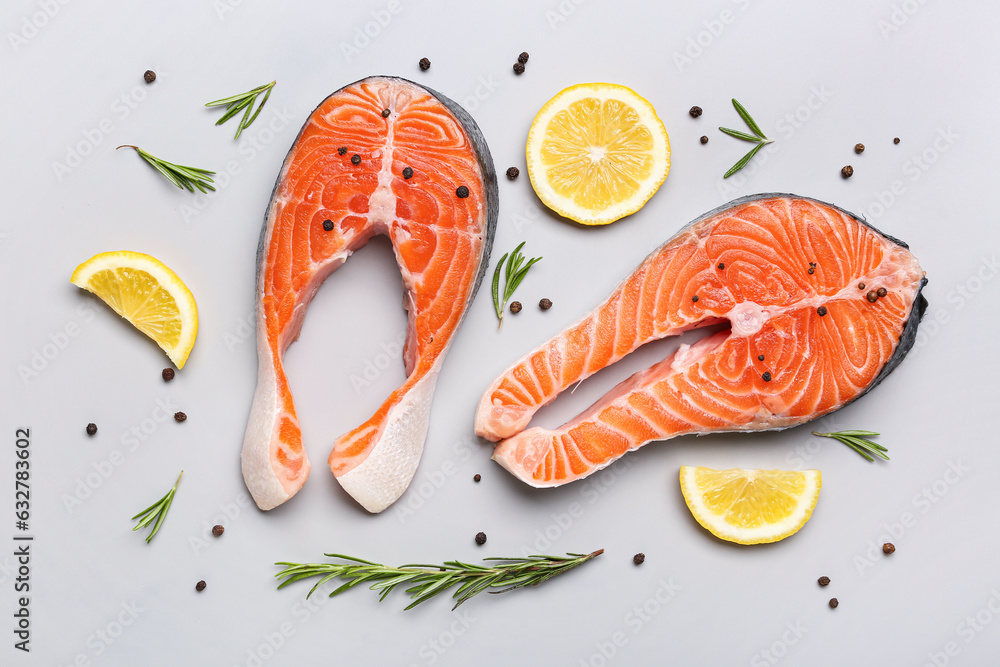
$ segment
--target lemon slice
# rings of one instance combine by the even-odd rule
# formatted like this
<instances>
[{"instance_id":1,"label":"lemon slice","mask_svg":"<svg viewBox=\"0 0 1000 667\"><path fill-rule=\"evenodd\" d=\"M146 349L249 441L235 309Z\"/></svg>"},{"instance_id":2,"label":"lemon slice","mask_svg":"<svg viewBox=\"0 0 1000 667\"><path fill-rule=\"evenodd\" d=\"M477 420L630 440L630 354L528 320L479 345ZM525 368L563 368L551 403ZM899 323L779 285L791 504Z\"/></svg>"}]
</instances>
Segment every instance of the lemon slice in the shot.
<instances>
[{"instance_id":1,"label":"lemon slice","mask_svg":"<svg viewBox=\"0 0 1000 667\"><path fill-rule=\"evenodd\" d=\"M662 184L670 169L670 147L667 132L650 103L627 86L604 83L587 83L566 88L546 103L535 117L529 132L526 149L527 167L533 190L547 206L561 215L586 225L601 225L613 222L640 209Z\"/></svg>"},{"instance_id":2,"label":"lemon slice","mask_svg":"<svg viewBox=\"0 0 1000 667\"><path fill-rule=\"evenodd\" d=\"M687 505L697 521L719 539L743 544L774 543L799 531L809 519L817 501L821 486L821 473L817 470L793 471L740 469L718 470L702 467L682 466L680 470L681 489Z\"/></svg>"},{"instance_id":3,"label":"lemon slice","mask_svg":"<svg viewBox=\"0 0 1000 667\"><path fill-rule=\"evenodd\" d=\"M128 251L99 253L77 267L70 278L72 283L95 294L119 314L156 342L179 369L183 367L193 347L198 329L197 307L192 293L174 272L158 260L146 254Z\"/></svg>"}]
</instances>

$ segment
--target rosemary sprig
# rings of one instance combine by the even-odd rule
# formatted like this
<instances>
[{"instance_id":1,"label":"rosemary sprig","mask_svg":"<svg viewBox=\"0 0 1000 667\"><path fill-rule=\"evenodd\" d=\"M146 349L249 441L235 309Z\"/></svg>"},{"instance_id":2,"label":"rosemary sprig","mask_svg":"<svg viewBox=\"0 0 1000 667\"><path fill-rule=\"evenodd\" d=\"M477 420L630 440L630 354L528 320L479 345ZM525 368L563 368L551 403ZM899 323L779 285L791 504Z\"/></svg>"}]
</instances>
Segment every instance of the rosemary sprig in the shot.
<instances>
[{"instance_id":1,"label":"rosemary sprig","mask_svg":"<svg viewBox=\"0 0 1000 667\"><path fill-rule=\"evenodd\" d=\"M284 580L278 585L279 589L298 580L317 576L321 577L308 593L307 598L321 586L334 578L348 580L328 595L333 597L359 584L370 582L369 589L380 593L380 601L384 600L393 589L400 585L409 586L405 589L412 601L404 610L408 610L454 586L459 585L452 597L456 601L453 610L466 601L484 591L495 594L529 586L534 586L577 567L603 553L602 549L588 554L569 553L565 556L549 556L535 555L525 558L488 558L483 561L499 561L494 565L478 565L449 560L442 565L408 564L397 567L389 567L358 558L339 554L323 554L328 557L349 562L301 564L282 562L274 563L284 568L274 576Z\"/></svg>"},{"instance_id":2,"label":"rosemary sprig","mask_svg":"<svg viewBox=\"0 0 1000 667\"><path fill-rule=\"evenodd\" d=\"M728 128L719 127L720 131L732 137L758 144L725 173L724 178L728 178L746 166L759 150L774 140L765 136L759 126L746 109L733 97L732 102L737 112L744 121L753 134L749 134Z\"/></svg>"},{"instance_id":3,"label":"rosemary sprig","mask_svg":"<svg viewBox=\"0 0 1000 667\"><path fill-rule=\"evenodd\" d=\"M860 430L847 430L838 432L822 433L812 431L813 435L835 439L847 445L856 451L870 462L874 461L873 455L888 461L889 457L885 453L888 449L869 439L869 438L881 435L875 432Z\"/></svg>"},{"instance_id":4,"label":"rosemary sprig","mask_svg":"<svg viewBox=\"0 0 1000 667\"><path fill-rule=\"evenodd\" d=\"M150 154L144 150L134 145L121 145L116 148L134 148L138 154L178 188L185 188L192 192L196 186L202 193L206 193L206 189L214 191L216 189L210 184L214 182L211 177L216 173L212 171L179 165L165 161Z\"/></svg>"},{"instance_id":5,"label":"rosemary sprig","mask_svg":"<svg viewBox=\"0 0 1000 667\"><path fill-rule=\"evenodd\" d=\"M542 257L533 258L525 263L525 258L520 251L526 242L521 242L512 253L504 254L497 265L493 276L492 291L495 308L499 321L498 330L502 327L503 315L506 304L526 275L531 266L542 259ZM504 273L504 289L502 302L499 291L500 279L504 264L509 256Z\"/></svg>"},{"instance_id":6,"label":"rosemary sprig","mask_svg":"<svg viewBox=\"0 0 1000 667\"><path fill-rule=\"evenodd\" d=\"M133 531L139 530L147 526L155 520L153 527L146 539L147 545L151 541L159 529L168 512L171 505L183 472L182 470L173 487L159 500L148 508L132 517L132 520L139 520L139 522L133 529Z\"/></svg>"},{"instance_id":7,"label":"rosemary sprig","mask_svg":"<svg viewBox=\"0 0 1000 667\"><path fill-rule=\"evenodd\" d=\"M215 124L221 125L236 115L239 111L244 110L244 114L238 125L234 139L238 139L242 131L250 126L259 114L269 97L276 81L269 83L240 94L206 103L206 107L227 106L226 112ZM254 112L253 106L258 96L265 92L264 97Z\"/></svg>"}]
</instances>

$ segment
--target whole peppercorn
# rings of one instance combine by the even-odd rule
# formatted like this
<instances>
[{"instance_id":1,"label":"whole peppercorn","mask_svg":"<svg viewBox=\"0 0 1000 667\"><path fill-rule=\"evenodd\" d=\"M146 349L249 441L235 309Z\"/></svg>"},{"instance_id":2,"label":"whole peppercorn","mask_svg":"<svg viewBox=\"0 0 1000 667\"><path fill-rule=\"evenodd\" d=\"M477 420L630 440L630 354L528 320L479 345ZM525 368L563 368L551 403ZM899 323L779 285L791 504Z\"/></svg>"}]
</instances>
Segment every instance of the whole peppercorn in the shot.
<instances>
[{"instance_id":1,"label":"whole peppercorn","mask_svg":"<svg viewBox=\"0 0 1000 667\"><path fill-rule=\"evenodd\" d=\"M517 179L519 175L519 169L516 167L509 167L506 171L506 175L509 180L513 181Z\"/></svg>"},{"instance_id":2,"label":"whole peppercorn","mask_svg":"<svg viewBox=\"0 0 1000 667\"><path fill-rule=\"evenodd\" d=\"M481 546L481 545L485 544L487 540L487 536L484 532L480 532L476 534L475 539L476 544Z\"/></svg>"},{"instance_id":3,"label":"whole peppercorn","mask_svg":"<svg viewBox=\"0 0 1000 667\"><path fill-rule=\"evenodd\" d=\"M469 196L470 192L467 186L461 185L456 190L456 195L460 198L466 198Z\"/></svg>"},{"instance_id":4,"label":"whole peppercorn","mask_svg":"<svg viewBox=\"0 0 1000 667\"><path fill-rule=\"evenodd\" d=\"M879 287L876 291L877 296L881 298L881 297L885 297L887 294L887 289L884 287Z\"/></svg>"},{"instance_id":5,"label":"whole peppercorn","mask_svg":"<svg viewBox=\"0 0 1000 667\"><path fill-rule=\"evenodd\" d=\"M856 154L860 154L864 152L865 148L864 144L860 143L859 143L855 145L854 150Z\"/></svg>"},{"instance_id":6,"label":"whole peppercorn","mask_svg":"<svg viewBox=\"0 0 1000 667\"><path fill-rule=\"evenodd\" d=\"M762 379L766 382L770 382L772 379L771 373L769 372L764 372L762 375Z\"/></svg>"},{"instance_id":7,"label":"whole peppercorn","mask_svg":"<svg viewBox=\"0 0 1000 667\"><path fill-rule=\"evenodd\" d=\"M391 113L390 109L386 108L382 110L381 115L384 118L388 118Z\"/></svg>"},{"instance_id":8,"label":"whole peppercorn","mask_svg":"<svg viewBox=\"0 0 1000 667\"><path fill-rule=\"evenodd\" d=\"M818 584L822 587L827 587L830 583L830 578L827 576L821 576L818 580Z\"/></svg>"},{"instance_id":9,"label":"whole peppercorn","mask_svg":"<svg viewBox=\"0 0 1000 667\"><path fill-rule=\"evenodd\" d=\"M205 589L207 584L204 580L202 580L196 583L196 591L200 592L204 590Z\"/></svg>"},{"instance_id":10,"label":"whole peppercorn","mask_svg":"<svg viewBox=\"0 0 1000 667\"><path fill-rule=\"evenodd\" d=\"M837 598L831 598L829 602L829 606L832 608L836 608L839 606L839 602Z\"/></svg>"},{"instance_id":11,"label":"whole peppercorn","mask_svg":"<svg viewBox=\"0 0 1000 667\"><path fill-rule=\"evenodd\" d=\"M413 169L409 167L405 167L402 172L404 179L408 179L412 178L413 174Z\"/></svg>"},{"instance_id":12,"label":"whole peppercorn","mask_svg":"<svg viewBox=\"0 0 1000 667\"><path fill-rule=\"evenodd\" d=\"M634 555L633 559L634 565L640 565L644 562L645 558L645 554L641 552Z\"/></svg>"},{"instance_id":13,"label":"whole peppercorn","mask_svg":"<svg viewBox=\"0 0 1000 667\"><path fill-rule=\"evenodd\" d=\"M338 154L341 155L345 155L347 152L347 147L343 146L342 146L338 148Z\"/></svg>"},{"instance_id":14,"label":"whole peppercorn","mask_svg":"<svg viewBox=\"0 0 1000 667\"><path fill-rule=\"evenodd\" d=\"M720 270L724 270L725 268L725 264L720 262L717 266L718 269Z\"/></svg>"},{"instance_id":15,"label":"whole peppercorn","mask_svg":"<svg viewBox=\"0 0 1000 667\"><path fill-rule=\"evenodd\" d=\"M513 65L513 70L516 75L524 74L523 73L525 70L524 64L518 62Z\"/></svg>"},{"instance_id":16,"label":"whole peppercorn","mask_svg":"<svg viewBox=\"0 0 1000 667\"><path fill-rule=\"evenodd\" d=\"M866 293L866 298L870 303L874 303L878 300L878 296L876 291L872 290Z\"/></svg>"},{"instance_id":17,"label":"whole peppercorn","mask_svg":"<svg viewBox=\"0 0 1000 667\"><path fill-rule=\"evenodd\" d=\"M212 531L213 536L217 537L221 536L224 532L224 526L220 525L214 525Z\"/></svg>"},{"instance_id":18,"label":"whole peppercorn","mask_svg":"<svg viewBox=\"0 0 1000 667\"><path fill-rule=\"evenodd\" d=\"M859 290L864 290L866 286L867 285L863 282L859 282L857 286Z\"/></svg>"},{"instance_id":19,"label":"whole peppercorn","mask_svg":"<svg viewBox=\"0 0 1000 667\"><path fill-rule=\"evenodd\" d=\"M477 473L478 474L475 474L473 478L474 482L478 482L477 483L481 481L481 475Z\"/></svg>"},{"instance_id":20,"label":"whole peppercorn","mask_svg":"<svg viewBox=\"0 0 1000 667\"><path fill-rule=\"evenodd\" d=\"M900 139L899 137L895 137L893 140L894 145L895 144L899 144L900 143Z\"/></svg>"},{"instance_id":21,"label":"whole peppercorn","mask_svg":"<svg viewBox=\"0 0 1000 667\"><path fill-rule=\"evenodd\" d=\"M357 154L353 154L351 160L352 164L357 165L359 165L361 161L361 156Z\"/></svg>"},{"instance_id":22,"label":"whole peppercorn","mask_svg":"<svg viewBox=\"0 0 1000 667\"><path fill-rule=\"evenodd\" d=\"M700 137L700 143L703 144L707 144L709 140L710 139L706 136L704 135Z\"/></svg>"},{"instance_id":23,"label":"whole peppercorn","mask_svg":"<svg viewBox=\"0 0 1000 667\"><path fill-rule=\"evenodd\" d=\"M510 312L515 314L520 312L522 309L522 304L518 301L513 301L509 307Z\"/></svg>"},{"instance_id":24,"label":"whole peppercorn","mask_svg":"<svg viewBox=\"0 0 1000 667\"><path fill-rule=\"evenodd\" d=\"M894 544L888 542L882 545L882 550L885 555L890 555L894 553L896 549Z\"/></svg>"},{"instance_id":25,"label":"whole peppercorn","mask_svg":"<svg viewBox=\"0 0 1000 667\"><path fill-rule=\"evenodd\" d=\"M550 309L552 305L552 301L547 298L544 298L539 301L539 308L542 310L546 310Z\"/></svg>"},{"instance_id":26,"label":"whole peppercorn","mask_svg":"<svg viewBox=\"0 0 1000 667\"><path fill-rule=\"evenodd\" d=\"M323 221L322 226L325 231L332 231L334 227L334 225L333 221L327 219Z\"/></svg>"},{"instance_id":27,"label":"whole peppercorn","mask_svg":"<svg viewBox=\"0 0 1000 667\"><path fill-rule=\"evenodd\" d=\"M846 179L849 178L853 175L854 171L852 165L847 165L842 168L841 173L842 177Z\"/></svg>"},{"instance_id":28,"label":"whole peppercorn","mask_svg":"<svg viewBox=\"0 0 1000 667\"><path fill-rule=\"evenodd\" d=\"M174 419L178 422L182 422L186 420L187 419L187 415L183 412L176 412L174 415Z\"/></svg>"},{"instance_id":29,"label":"whole peppercorn","mask_svg":"<svg viewBox=\"0 0 1000 667\"><path fill-rule=\"evenodd\" d=\"M521 52L518 57L517 60L519 63L524 64L529 60L529 54L526 52Z\"/></svg>"},{"instance_id":30,"label":"whole peppercorn","mask_svg":"<svg viewBox=\"0 0 1000 667\"><path fill-rule=\"evenodd\" d=\"M170 368L164 368L161 373L161 376L164 381L171 381L175 376L175 371Z\"/></svg>"},{"instance_id":31,"label":"whole peppercorn","mask_svg":"<svg viewBox=\"0 0 1000 667\"><path fill-rule=\"evenodd\" d=\"M702 108L698 106L692 106L689 111L690 117L697 118L701 116L703 112Z\"/></svg>"},{"instance_id":32,"label":"whole peppercorn","mask_svg":"<svg viewBox=\"0 0 1000 667\"><path fill-rule=\"evenodd\" d=\"M149 84L154 82L156 78L155 72L151 70L146 70L143 77L146 83Z\"/></svg>"},{"instance_id":33,"label":"whole peppercorn","mask_svg":"<svg viewBox=\"0 0 1000 667\"><path fill-rule=\"evenodd\" d=\"M826 307L825 306L821 306L817 308L817 314L822 317L826 315L828 311Z\"/></svg>"},{"instance_id":34,"label":"whole peppercorn","mask_svg":"<svg viewBox=\"0 0 1000 667\"><path fill-rule=\"evenodd\" d=\"M430 68L431 64L430 60L425 57L420 59L418 63L420 70L426 71Z\"/></svg>"},{"instance_id":35,"label":"whole peppercorn","mask_svg":"<svg viewBox=\"0 0 1000 667\"><path fill-rule=\"evenodd\" d=\"M761 354L757 356L759 361L764 361L765 359L765 355Z\"/></svg>"},{"instance_id":36,"label":"whole peppercorn","mask_svg":"<svg viewBox=\"0 0 1000 667\"><path fill-rule=\"evenodd\" d=\"M88 423L86 427L86 432L90 437L96 434L98 429L95 423Z\"/></svg>"},{"instance_id":37,"label":"whole peppercorn","mask_svg":"<svg viewBox=\"0 0 1000 667\"><path fill-rule=\"evenodd\" d=\"M691 300L693 301L691 302L698 302L699 298L698 295L693 295Z\"/></svg>"}]
</instances>

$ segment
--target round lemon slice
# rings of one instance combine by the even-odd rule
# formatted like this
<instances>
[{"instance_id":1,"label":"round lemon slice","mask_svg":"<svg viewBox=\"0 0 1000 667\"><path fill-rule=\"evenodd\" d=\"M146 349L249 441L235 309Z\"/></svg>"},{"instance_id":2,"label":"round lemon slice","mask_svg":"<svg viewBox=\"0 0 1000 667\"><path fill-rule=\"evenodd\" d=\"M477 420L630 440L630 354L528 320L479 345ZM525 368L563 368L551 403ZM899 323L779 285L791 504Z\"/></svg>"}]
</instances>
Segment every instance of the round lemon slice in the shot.
<instances>
[{"instance_id":1,"label":"round lemon slice","mask_svg":"<svg viewBox=\"0 0 1000 667\"><path fill-rule=\"evenodd\" d=\"M796 533L808 521L817 502L821 486L821 473L817 470L793 471L740 469L718 470L702 467L682 466L680 470L681 490L689 509L700 524L720 539L741 544L752 544L776 542Z\"/></svg>"},{"instance_id":2,"label":"round lemon slice","mask_svg":"<svg viewBox=\"0 0 1000 667\"><path fill-rule=\"evenodd\" d=\"M604 83L586 83L566 88L546 103L535 117L529 132L526 148L527 167L532 186L539 198L552 210L581 224L600 225L611 223L640 209L652 196L664 181L670 169L670 147L667 132L650 103L627 86Z\"/></svg>"},{"instance_id":3,"label":"round lemon slice","mask_svg":"<svg viewBox=\"0 0 1000 667\"><path fill-rule=\"evenodd\" d=\"M130 251L116 251L97 254L77 267L70 278L72 283L95 294L113 309L159 345L179 370L183 367L194 345L198 328L197 307L192 293L174 272L152 256Z\"/></svg>"}]
</instances>

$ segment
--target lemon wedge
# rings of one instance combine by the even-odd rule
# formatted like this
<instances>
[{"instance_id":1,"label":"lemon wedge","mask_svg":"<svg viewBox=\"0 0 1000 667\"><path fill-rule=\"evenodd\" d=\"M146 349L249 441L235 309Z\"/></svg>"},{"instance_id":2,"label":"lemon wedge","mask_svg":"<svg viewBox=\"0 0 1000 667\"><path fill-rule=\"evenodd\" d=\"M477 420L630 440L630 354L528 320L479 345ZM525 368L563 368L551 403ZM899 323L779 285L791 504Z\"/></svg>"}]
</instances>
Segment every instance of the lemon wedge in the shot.
<instances>
[{"instance_id":1,"label":"lemon wedge","mask_svg":"<svg viewBox=\"0 0 1000 667\"><path fill-rule=\"evenodd\" d=\"M821 473L817 470L793 471L741 469L718 470L702 467L682 466L680 470L681 490L689 509L700 524L720 539L741 544L752 544L776 542L796 533L808 521L817 502L821 486Z\"/></svg>"},{"instance_id":2,"label":"lemon wedge","mask_svg":"<svg viewBox=\"0 0 1000 667\"><path fill-rule=\"evenodd\" d=\"M193 347L198 329L197 307L192 293L174 272L153 256L130 251L116 251L97 254L77 267L70 278L72 283L95 294L120 315L156 342L179 370L183 367Z\"/></svg>"},{"instance_id":3,"label":"lemon wedge","mask_svg":"<svg viewBox=\"0 0 1000 667\"><path fill-rule=\"evenodd\" d=\"M604 83L585 83L566 88L546 103L535 117L529 132L526 148L527 167L532 186L539 198L551 209L563 216L585 225L601 225L611 223L640 209L662 184L670 169L670 148L668 135L654 108L648 101L626 86Z\"/></svg>"}]
</instances>

